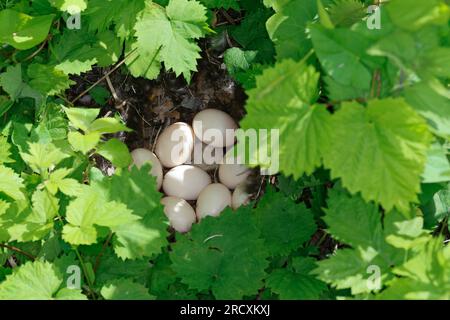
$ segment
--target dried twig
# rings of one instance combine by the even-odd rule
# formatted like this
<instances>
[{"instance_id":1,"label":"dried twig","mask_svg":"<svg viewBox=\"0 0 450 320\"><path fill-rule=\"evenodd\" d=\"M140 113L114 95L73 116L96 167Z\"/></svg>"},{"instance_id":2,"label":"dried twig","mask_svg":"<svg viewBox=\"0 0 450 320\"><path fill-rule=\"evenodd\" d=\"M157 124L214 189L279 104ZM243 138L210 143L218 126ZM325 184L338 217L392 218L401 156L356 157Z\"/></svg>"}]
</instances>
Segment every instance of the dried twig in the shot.
<instances>
[{"instance_id":1,"label":"dried twig","mask_svg":"<svg viewBox=\"0 0 450 320\"><path fill-rule=\"evenodd\" d=\"M93 84L88 88L81 93L74 99L71 102L72 104L78 100L93 88L103 81L104 80L111 74L114 72L126 62L127 58L128 58L134 53L136 49L134 49L126 56L125 56L123 60L119 62L116 66L109 71L102 77L99 79Z\"/></svg>"}]
</instances>

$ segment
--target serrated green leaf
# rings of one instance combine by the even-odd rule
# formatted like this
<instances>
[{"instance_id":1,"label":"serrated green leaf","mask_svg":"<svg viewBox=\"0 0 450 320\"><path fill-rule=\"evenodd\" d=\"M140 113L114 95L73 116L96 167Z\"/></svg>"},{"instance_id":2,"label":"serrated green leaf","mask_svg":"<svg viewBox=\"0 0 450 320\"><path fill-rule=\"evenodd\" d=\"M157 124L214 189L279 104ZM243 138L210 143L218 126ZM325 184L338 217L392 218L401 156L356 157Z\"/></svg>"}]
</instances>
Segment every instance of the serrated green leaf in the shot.
<instances>
[{"instance_id":1,"label":"serrated green leaf","mask_svg":"<svg viewBox=\"0 0 450 320\"><path fill-rule=\"evenodd\" d=\"M66 154L54 145L50 143L45 144L41 143L28 143L29 148L27 152L22 152L20 153L23 160L32 168L34 172L39 173L43 172L48 169L56 165L69 156L70 155Z\"/></svg>"},{"instance_id":2,"label":"serrated green leaf","mask_svg":"<svg viewBox=\"0 0 450 320\"><path fill-rule=\"evenodd\" d=\"M81 132L69 132L68 137L68 141L75 151L79 151L85 154L86 154L91 150L95 148L100 141L101 135L97 132L93 132L85 134L79 133Z\"/></svg>"},{"instance_id":3,"label":"serrated green leaf","mask_svg":"<svg viewBox=\"0 0 450 320\"><path fill-rule=\"evenodd\" d=\"M30 87L45 95L51 96L56 95L68 89L72 85L76 83L68 78L70 77L54 67L42 64L33 63L29 66L27 71L28 75L31 79L29 83Z\"/></svg>"},{"instance_id":4,"label":"serrated green leaf","mask_svg":"<svg viewBox=\"0 0 450 320\"><path fill-rule=\"evenodd\" d=\"M349 27L358 22L362 20L366 15L367 10L364 5L358 0L338 0L330 6L329 11L329 15L331 20L336 26L341 27Z\"/></svg>"},{"instance_id":5,"label":"serrated green leaf","mask_svg":"<svg viewBox=\"0 0 450 320\"><path fill-rule=\"evenodd\" d=\"M102 287L101 293L104 298L108 300L153 300L156 298L154 296L150 295L147 288L141 284L136 283L129 279L120 279L109 282Z\"/></svg>"},{"instance_id":6,"label":"serrated green leaf","mask_svg":"<svg viewBox=\"0 0 450 320\"><path fill-rule=\"evenodd\" d=\"M305 30L308 23L314 19L318 13L316 0L293 0L289 1L281 0L274 0L272 4L276 13L266 22L267 30L271 39L275 45L278 60L289 58L297 60L303 58L307 52L311 49L311 43ZM329 1L324 1L325 5Z\"/></svg>"},{"instance_id":7,"label":"serrated green leaf","mask_svg":"<svg viewBox=\"0 0 450 320\"><path fill-rule=\"evenodd\" d=\"M313 267L305 269L305 268L293 270L285 269L275 269L270 275L267 280L267 285L271 290L279 295L280 299L287 300L301 300L320 299L322 294L327 288L326 284L319 280L308 274L308 272L314 268L315 264L314 260L311 258L294 258L292 265L295 267L297 265L302 265L309 264Z\"/></svg>"},{"instance_id":8,"label":"serrated green leaf","mask_svg":"<svg viewBox=\"0 0 450 320\"><path fill-rule=\"evenodd\" d=\"M124 204L117 202L107 202L100 192L91 187L84 189L81 195L71 202L67 208L66 218L69 223L64 226L63 231L63 239L68 242L75 245L85 244L88 245L96 242L97 234L95 226L103 226L111 228L112 231L127 223L131 223L141 218L132 213Z\"/></svg>"},{"instance_id":9,"label":"serrated green leaf","mask_svg":"<svg viewBox=\"0 0 450 320\"><path fill-rule=\"evenodd\" d=\"M211 290L217 299L239 299L245 296L254 295L262 285L262 280L265 276L264 270L269 265L266 259L268 255L263 242L259 237L259 233L252 221L251 213L244 208L233 214L232 209L227 209L218 217L208 217L202 220L200 224L194 226L189 234L179 236L178 240L173 246L173 250L170 254L174 269L177 274L190 288L200 290ZM239 272L236 272L236 266L239 266Z\"/></svg>"},{"instance_id":10,"label":"serrated green leaf","mask_svg":"<svg viewBox=\"0 0 450 320\"><path fill-rule=\"evenodd\" d=\"M98 116L100 112L100 109L94 108L63 108L72 126L78 129L80 129L86 132L88 131L91 124Z\"/></svg>"},{"instance_id":11,"label":"serrated green leaf","mask_svg":"<svg viewBox=\"0 0 450 320\"><path fill-rule=\"evenodd\" d=\"M68 299L87 300L86 296L83 295L80 290L61 288L63 283L62 279L54 268L49 262L37 261L33 263L29 262L19 268L11 275L7 276L6 280L0 284L0 299L23 300L64 300Z\"/></svg>"},{"instance_id":12,"label":"serrated green leaf","mask_svg":"<svg viewBox=\"0 0 450 320\"><path fill-rule=\"evenodd\" d=\"M113 240L113 247L117 255L123 259L138 259L144 257L150 257L160 252L162 247L167 244L166 240L168 223L161 204L160 203L161 196L156 187L156 179L150 175L149 165L145 165L138 169L133 166L132 171L124 170L120 176L115 175L109 179L104 179L96 184L96 188L102 189L104 194L111 200L120 201L125 204L132 210L134 214L140 216L141 220L123 225L116 228L116 236Z\"/></svg>"},{"instance_id":13,"label":"serrated green leaf","mask_svg":"<svg viewBox=\"0 0 450 320\"><path fill-rule=\"evenodd\" d=\"M294 250L299 248L303 243L309 240L316 230L316 227L312 213L303 204L299 205L279 192L269 189L254 211L256 225L260 230L267 249L272 255L288 255Z\"/></svg>"},{"instance_id":14,"label":"serrated green leaf","mask_svg":"<svg viewBox=\"0 0 450 320\"><path fill-rule=\"evenodd\" d=\"M167 70L173 70L177 76L182 74L186 80L190 80L191 72L196 70L196 62L200 57L200 48L193 40L198 39L206 34L208 30L206 12L205 7L196 1L192 0L171 0L165 9L153 3L147 3L146 7L142 14L138 19L134 28L136 32L137 44L141 52L147 52L151 56L157 54L156 61L163 61ZM150 65L153 61L148 61L146 65Z\"/></svg>"},{"instance_id":15,"label":"serrated green leaf","mask_svg":"<svg viewBox=\"0 0 450 320\"><path fill-rule=\"evenodd\" d=\"M8 142L6 137L0 135L0 165L5 163L9 163L14 162L14 160L10 158L11 154L11 146Z\"/></svg>"},{"instance_id":16,"label":"serrated green leaf","mask_svg":"<svg viewBox=\"0 0 450 320\"><path fill-rule=\"evenodd\" d=\"M279 170L288 176L292 174L298 178L305 172L310 174L316 167L320 166L324 148L330 142L329 129L330 116L323 105L312 105L316 99L319 75L312 66L307 67L301 63L296 63L290 60L285 60L274 67L265 70L261 76L257 77L257 87L248 92L249 97L246 107L247 114L240 124L243 129L275 129L279 134ZM250 154L253 163L264 164L265 159L259 159L258 151L254 150L256 154ZM260 148L263 143L270 143L266 141L260 141ZM270 131L267 136L271 137ZM272 145L268 145L269 150ZM274 153L273 157L278 156Z\"/></svg>"},{"instance_id":17,"label":"serrated green leaf","mask_svg":"<svg viewBox=\"0 0 450 320\"><path fill-rule=\"evenodd\" d=\"M61 11L65 11L69 13L70 14L78 14L86 9L87 5L87 1L85 0L49 0L50 4Z\"/></svg>"},{"instance_id":18,"label":"serrated green leaf","mask_svg":"<svg viewBox=\"0 0 450 320\"><path fill-rule=\"evenodd\" d=\"M332 132L334 137L328 151L324 155L325 166L331 169L332 176L341 178L344 186L353 193L361 192L363 198L367 201L375 201L381 204L388 211L394 207L404 211L409 210L409 202L417 202L417 195L420 191L420 178L426 162L426 154L431 142L431 136L423 119L402 99L392 99L369 101L367 109L355 102L344 103L339 111L333 116Z\"/></svg>"},{"instance_id":19,"label":"serrated green leaf","mask_svg":"<svg viewBox=\"0 0 450 320\"><path fill-rule=\"evenodd\" d=\"M0 191L10 197L16 200L25 200L25 195L22 190L24 187L23 183L23 179L21 178L11 169L0 164Z\"/></svg>"}]
</instances>

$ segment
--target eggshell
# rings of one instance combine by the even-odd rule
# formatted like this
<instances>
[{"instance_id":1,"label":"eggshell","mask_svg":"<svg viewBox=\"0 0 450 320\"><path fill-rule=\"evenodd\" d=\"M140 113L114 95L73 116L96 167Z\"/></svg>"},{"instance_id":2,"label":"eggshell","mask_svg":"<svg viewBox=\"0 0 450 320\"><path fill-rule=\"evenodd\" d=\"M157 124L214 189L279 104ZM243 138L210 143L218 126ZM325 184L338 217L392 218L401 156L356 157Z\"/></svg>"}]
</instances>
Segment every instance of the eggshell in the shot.
<instances>
[{"instance_id":1,"label":"eggshell","mask_svg":"<svg viewBox=\"0 0 450 320\"><path fill-rule=\"evenodd\" d=\"M216 147L225 147L233 145L235 142L235 134L234 132L238 127L233 118L223 111L215 109L206 109L196 114L193 120L193 129L196 137L206 144L210 144Z\"/></svg>"},{"instance_id":2,"label":"eggshell","mask_svg":"<svg viewBox=\"0 0 450 320\"><path fill-rule=\"evenodd\" d=\"M251 172L249 168L241 164L234 163L232 164L228 164L224 163L219 166L219 179L221 183L222 183L230 189L235 189L237 185L238 185L246 181Z\"/></svg>"},{"instance_id":3,"label":"eggshell","mask_svg":"<svg viewBox=\"0 0 450 320\"><path fill-rule=\"evenodd\" d=\"M190 165L180 165L168 171L165 176L163 182L163 189L166 195L171 196L175 196L187 200L196 200L202 190L211 183L211 178L206 172L197 167Z\"/></svg>"},{"instance_id":4,"label":"eggshell","mask_svg":"<svg viewBox=\"0 0 450 320\"><path fill-rule=\"evenodd\" d=\"M225 185L219 183L215 183L207 186L200 194L197 200L196 211L197 217L199 220L207 216L218 216L227 206L231 206L231 193Z\"/></svg>"},{"instance_id":5,"label":"eggshell","mask_svg":"<svg viewBox=\"0 0 450 320\"><path fill-rule=\"evenodd\" d=\"M132 151L131 154L133 160L133 164L139 168L146 163L150 162L152 167L151 169L151 173L155 178L156 176L157 184L158 191L161 187L163 179L163 173L162 166L159 160L155 154L149 150L143 148L139 148Z\"/></svg>"},{"instance_id":6,"label":"eggshell","mask_svg":"<svg viewBox=\"0 0 450 320\"><path fill-rule=\"evenodd\" d=\"M189 160L194 144L194 135L192 129L188 124L181 122L177 122L166 128L159 136L155 148L155 152L164 167L171 168L182 164Z\"/></svg>"},{"instance_id":7,"label":"eggshell","mask_svg":"<svg viewBox=\"0 0 450 320\"><path fill-rule=\"evenodd\" d=\"M251 195L247 192L247 185L244 181L244 183L239 184L235 189L232 194L232 198L231 207L235 210L239 208L239 207L243 205L247 205L250 201L250 199Z\"/></svg>"},{"instance_id":8,"label":"eggshell","mask_svg":"<svg viewBox=\"0 0 450 320\"><path fill-rule=\"evenodd\" d=\"M161 198L161 202L164 206L164 212L168 218L171 225L176 231L183 233L187 232L191 230L192 224L196 222L196 218L195 211L189 203L183 199L176 197L169 196L162 199Z\"/></svg>"}]
</instances>

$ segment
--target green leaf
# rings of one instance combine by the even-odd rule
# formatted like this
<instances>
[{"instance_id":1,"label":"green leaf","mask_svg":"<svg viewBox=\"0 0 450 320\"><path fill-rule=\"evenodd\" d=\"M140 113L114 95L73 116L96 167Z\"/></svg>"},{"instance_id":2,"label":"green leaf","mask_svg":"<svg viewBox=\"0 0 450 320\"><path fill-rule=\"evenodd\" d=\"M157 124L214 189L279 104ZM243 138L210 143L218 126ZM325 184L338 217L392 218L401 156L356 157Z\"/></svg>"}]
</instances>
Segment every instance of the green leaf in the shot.
<instances>
[{"instance_id":1,"label":"green leaf","mask_svg":"<svg viewBox=\"0 0 450 320\"><path fill-rule=\"evenodd\" d=\"M352 93L346 99L352 98L367 97L370 92L372 76L370 70L363 62L367 57L366 50L371 44L370 40L356 32L348 29L336 29L330 30L318 25L313 25L310 32L316 54L327 76L328 89L333 88L333 83L350 88ZM331 98L336 94L330 91Z\"/></svg>"},{"instance_id":2,"label":"green leaf","mask_svg":"<svg viewBox=\"0 0 450 320\"><path fill-rule=\"evenodd\" d=\"M340 27L349 27L362 20L366 15L367 11L363 3L358 0L338 0L330 6L329 11L329 15L331 20L335 26Z\"/></svg>"},{"instance_id":3,"label":"green leaf","mask_svg":"<svg viewBox=\"0 0 450 320\"><path fill-rule=\"evenodd\" d=\"M272 10L268 10L258 3L252 2L252 8L247 10L244 18L238 26L234 26L229 29L231 36L247 51L257 51L256 61L263 63L272 63L274 59L275 51L274 45L269 37L265 23L272 13Z\"/></svg>"},{"instance_id":4,"label":"green leaf","mask_svg":"<svg viewBox=\"0 0 450 320\"><path fill-rule=\"evenodd\" d=\"M97 153L105 158L110 161L114 166L123 168L128 166L132 163L132 159L127 146L122 142L117 139L113 138L104 143L99 145L97 149Z\"/></svg>"},{"instance_id":5,"label":"green leaf","mask_svg":"<svg viewBox=\"0 0 450 320\"><path fill-rule=\"evenodd\" d=\"M246 107L247 114L240 124L243 129L275 129L279 134L279 169L287 176L292 174L298 179L304 172L311 173L317 167L321 165L324 147L330 140L329 134L330 116L323 105L312 105L316 99L319 74L310 66L306 67L303 63L296 63L290 60L286 60L273 67L265 70L261 76L257 77L257 87L247 92L249 96ZM258 150L254 150L254 154L249 154L254 163L264 164L264 159L258 159ZM261 140L260 146L267 141ZM273 134L269 132L269 137ZM273 157L278 156L273 153Z\"/></svg>"},{"instance_id":6,"label":"green leaf","mask_svg":"<svg viewBox=\"0 0 450 320\"><path fill-rule=\"evenodd\" d=\"M0 165L4 163L10 163L15 162L14 160L10 158L11 154L11 146L8 142L6 137L0 135Z\"/></svg>"},{"instance_id":7,"label":"green leaf","mask_svg":"<svg viewBox=\"0 0 450 320\"><path fill-rule=\"evenodd\" d=\"M334 28L334 24L333 23L321 0L317 0L318 14L319 14L320 22L322 26L328 29L332 29Z\"/></svg>"},{"instance_id":8,"label":"green leaf","mask_svg":"<svg viewBox=\"0 0 450 320\"><path fill-rule=\"evenodd\" d=\"M394 273L401 277L389 282L389 287L380 294L379 299L392 299L401 300L405 299L420 300L446 300L450 299L450 274L449 270L450 266L450 247L442 245L442 238L429 239L429 240L416 256L409 260L404 264L394 269Z\"/></svg>"},{"instance_id":9,"label":"green leaf","mask_svg":"<svg viewBox=\"0 0 450 320\"><path fill-rule=\"evenodd\" d=\"M153 3L148 3L142 14L138 19L134 28L136 32L137 44L141 51L149 53L150 56L157 54L156 61L163 61L166 69L174 71L177 76L182 74L186 80L190 80L191 72L196 70L196 62L200 57L200 48L193 40L203 37L208 31L207 19L205 7L196 1L190 0L171 0L165 9ZM153 61L147 61L148 65Z\"/></svg>"},{"instance_id":10,"label":"green leaf","mask_svg":"<svg viewBox=\"0 0 450 320\"><path fill-rule=\"evenodd\" d=\"M103 255L100 263L97 269L96 276L96 284L103 285L114 280L124 278L132 280L146 285L149 281L148 276L151 267L149 262L145 259L135 260L123 260L116 256L112 249L113 248L108 248Z\"/></svg>"},{"instance_id":11,"label":"green leaf","mask_svg":"<svg viewBox=\"0 0 450 320\"><path fill-rule=\"evenodd\" d=\"M296 204L289 198L285 196L280 192L276 192L272 189L269 189L264 196L254 211L256 226L259 228L267 249L273 256L278 255L289 255L292 251L297 249L304 243L309 240L316 230L316 227L312 213L302 204Z\"/></svg>"},{"instance_id":12,"label":"green leaf","mask_svg":"<svg viewBox=\"0 0 450 320\"><path fill-rule=\"evenodd\" d=\"M327 288L326 284L310 275L308 272L314 269L315 263L312 258L304 258L296 257L293 261L294 270L284 269L275 269L270 275L267 280L267 285L273 292L277 293L282 300L299 300L320 299L322 294ZM295 268L296 265L302 268Z\"/></svg>"},{"instance_id":13,"label":"green leaf","mask_svg":"<svg viewBox=\"0 0 450 320\"><path fill-rule=\"evenodd\" d=\"M23 183L23 179L21 178L11 169L0 164L0 191L15 200L24 200L25 196L22 190L24 187Z\"/></svg>"},{"instance_id":14,"label":"green leaf","mask_svg":"<svg viewBox=\"0 0 450 320\"><path fill-rule=\"evenodd\" d=\"M86 133L88 134L83 134L79 132L69 132L68 136L68 140L71 145L75 151L79 151L85 154L86 154L91 150L95 148L100 141L101 136L100 133L96 132Z\"/></svg>"},{"instance_id":15,"label":"green leaf","mask_svg":"<svg viewBox=\"0 0 450 320\"><path fill-rule=\"evenodd\" d=\"M51 220L58 215L59 207L59 202L57 198L46 190L36 190L33 194L32 198L33 210L36 216L38 216L41 223L45 224L47 221Z\"/></svg>"},{"instance_id":16,"label":"green leaf","mask_svg":"<svg viewBox=\"0 0 450 320\"><path fill-rule=\"evenodd\" d=\"M41 143L28 143L29 148L27 152L21 152L20 154L23 160L32 168L35 173L40 173L58 164L70 155L66 154L54 145L50 143L45 144Z\"/></svg>"},{"instance_id":17,"label":"green leaf","mask_svg":"<svg viewBox=\"0 0 450 320\"><path fill-rule=\"evenodd\" d=\"M50 174L49 180L45 181L45 186L50 193L55 194L59 189L63 193L70 196L78 196L82 190L82 185L77 180L70 178L65 177L70 174L72 170L66 168L62 168L54 171Z\"/></svg>"},{"instance_id":18,"label":"green leaf","mask_svg":"<svg viewBox=\"0 0 450 320\"><path fill-rule=\"evenodd\" d=\"M372 203L368 203L358 196L351 196L340 190L332 189L329 194L328 205L328 209L325 209L326 214L324 220L328 226L328 231L338 240L356 247L360 246L364 248L371 247L379 248L383 240L383 233L380 222L381 216L376 205Z\"/></svg>"},{"instance_id":19,"label":"green leaf","mask_svg":"<svg viewBox=\"0 0 450 320\"><path fill-rule=\"evenodd\" d=\"M161 196L156 187L156 179L150 173L149 166L145 165L138 169L134 167L129 171L125 169L120 176L115 175L108 179L104 178L95 187L101 188L106 196L111 200L120 201L125 204L132 210L134 214L139 216L143 219L120 226L116 229L116 236L113 240L113 247L117 255L123 259L138 259L144 257L149 257L161 252L161 248L167 244L167 229L168 223L161 204L160 203Z\"/></svg>"},{"instance_id":20,"label":"green leaf","mask_svg":"<svg viewBox=\"0 0 450 320\"><path fill-rule=\"evenodd\" d=\"M404 92L404 96L407 102L420 114L427 119L431 130L436 134L450 141L450 100L436 92L428 85L424 83L420 83L407 89Z\"/></svg>"},{"instance_id":21,"label":"green leaf","mask_svg":"<svg viewBox=\"0 0 450 320\"><path fill-rule=\"evenodd\" d=\"M226 50L224 54L224 63L226 64L227 68L232 76L236 71L241 69L246 70L250 68L251 64L257 55L257 51L245 51L239 48L231 48Z\"/></svg>"},{"instance_id":22,"label":"green leaf","mask_svg":"<svg viewBox=\"0 0 450 320\"><path fill-rule=\"evenodd\" d=\"M363 198L367 201L377 201L388 211L395 207L404 211L409 209L409 202L417 202L417 195L420 191L420 177L425 166L426 154L431 142L431 136L423 119L402 99L369 100L367 109L355 102L343 103L342 107L333 116L332 130L333 134L333 143L329 145L329 150L324 155L324 162L326 167L330 168L332 177L341 177L343 186L353 193L361 192Z\"/></svg>"},{"instance_id":23,"label":"green leaf","mask_svg":"<svg viewBox=\"0 0 450 320\"><path fill-rule=\"evenodd\" d=\"M78 129L80 129L86 132L88 131L91 124L98 116L100 112L100 109L94 108L63 108L72 126Z\"/></svg>"},{"instance_id":24,"label":"green leaf","mask_svg":"<svg viewBox=\"0 0 450 320\"><path fill-rule=\"evenodd\" d=\"M145 0L126 1L118 0L90 0L89 5L84 14L88 21L88 27L89 31L106 31L113 23L117 35L123 40L129 37L133 32L133 28L137 18L145 7Z\"/></svg>"},{"instance_id":25,"label":"green leaf","mask_svg":"<svg viewBox=\"0 0 450 320\"><path fill-rule=\"evenodd\" d=\"M447 24L449 15L449 6L438 0L434 0L419 2L411 8L411 2L407 0L396 0L386 5L386 9L390 17L395 24L396 25L401 28L410 31L414 31L429 24L443 25Z\"/></svg>"},{"instance_id":26,"label":"green leaf","mask_svg":"<svg viewBox=\"0 0 450 320\"><path fill-rule=\"evenodd\" d=\"M85 10L87 6L87 1L85 0L49 0L50 4L61 11L65 11L69 13L70 14L76 14L81 12Z\"/></svg>"},{"instance_id":27,"label":"green leaf","mask_svg":"<svg viewBox=\"0 0 450 320\"><path fill-rule=\"evenodd\" d=\"M27 263L15 270L13 274L7 276L6 280L0 283L0 299L5 300L57 300L61 299L65 300L69 299L76 300L87 300L86 296L83 295L80 290L61 288L63 284L62 278L60 275L50 263L41 261Z\"/></svg>"},{"instance_id":28,"label":"green leaf","mask_svg":"<svg viewBox=\"0 0 450 320\"><path fill-rule=\"evenodd\" d=\"M109 282L103 286L101 290L101 294L105 299L110 300L153 300L156 298L150 295L147 288L141 284L136 283L129 279L123 278L113 281Z\"/></svg>"},{"instance_id":29,"label":"green leaf","mask_svg":"<svg viewBox=\"0 0 450 320\"><path fill-rule=\"evenodd\" d=\"M89 131L93 132L97 132L101 134L110 134L119 132L124 131L128 132L132 131L132 130L126 127L119 119L115 118L109 118L100 118L93 121L89 128Z\"/></svg>"},{"instance_id":30,"label":"green leaf","mask_svg":"<svg viewBox=\"0 0 450 320\"><path fill-rule=\"evenodd\" d=\"M450 181L450 165L449 161L447 157L447 151L445 147L438 143L434 142L428 152L427 161L424 172L422 176L423 180L423 183L433 183Z\"/></svg>"},{"instance_id":31,"label":"green leaf","mask_svg":"<svg viewBox=\"0 0 450 320\"><path fill-rule=\"evenodd\" d=\"M45 95L50 95L48 96L56 95L63 92L76 82L70 80L68 75L59 70L54 67L42 64L35 64L30 65L27 70L28 75L31 79L29 83L32 88Z\"/></svg>"},{"instance_id":32,"label":"green leaf","mask_svg":"<svg viewBox=\"0 0 450 320\"><path fill-rule=\"evenodd\" d=\"M48 34L54 15L46 15L35 17L10 9L0 11L0 42L9 44L17 49L22 50L30 49L45 40Z\"/></svg>"},{"instance_id":33,"label":"green leaf","mask_svg":"<svg viewBox=\"0 0 450 320\"><path fill-rule=\"evenodd\" d=\"M308 23L313 20L318 13L316 0L293 0L289 1L283 0L274 0L273 3L275 13L266 23L268 33L275 45L278 60L289 58L297 60L303 58L307 52L311 49L311 43L306 32L306 28Z\"/></svg>"},{"instance_id":34,"label":"green leaf","mask_svg":"<svg viewBox=\"0 0 450 320\"><path fill-rule=\"evenodd\" d=\"M269 265L266 259L268 255L263 242L259 237L259 233L253 222L251 212L244 208L234 214L231 209L227 209L218 217L208 217L202 220L200 224L194 225L191 232L185 235L180 235L177 242L173 246L173 250L170 254L173 265L173 269L182 280L186 284L191 288L199 290L211 290L216 299L240 299L245 296L255 295L262 286L262 280L265 276L264 270ZM236 272L236 266L239 266L239 272Z\"/></svg>"},{"instance_id":35,"label":"green leaf","mask_svg":"<svg viewBox=\"0 0 450 320\"><path fill-rule=\"evenodd\" d=\"M98 105L104 105L108 100L111 96L110 92L108 90L101 86L97 86L92 89L89 92L90 95Z\"/></svg>"},{"instance_id":36,"label":"green leaf","mask_svg":"<svg viewBox=\"0 0 450 320\"><path fill-rule=\"evenodd\" d=\"M210 9L217 8L230 9L239 10L240 8L238 1L239 0L199 0L203 5Z\"/></svg>"},{"instance_id":37,"label":"green leaf","mask_svg":"<svg viewBox=\"0 0 450 320\"><path fill-rule=\"evenodd\" d=\"M92 187L86 187L78 198L72 201L67 208L66 219L69 224L66 224L63 229L63 239L68 242L74 245L86 244L87 245L95 243L97 238L97 231L95 226L102 226L111 228L112 232L124 224L133 222L141 218L132 214L131 210L127 209L125 205L116 201L107 202L99 191Z\"/></svg>"}]
</instances>

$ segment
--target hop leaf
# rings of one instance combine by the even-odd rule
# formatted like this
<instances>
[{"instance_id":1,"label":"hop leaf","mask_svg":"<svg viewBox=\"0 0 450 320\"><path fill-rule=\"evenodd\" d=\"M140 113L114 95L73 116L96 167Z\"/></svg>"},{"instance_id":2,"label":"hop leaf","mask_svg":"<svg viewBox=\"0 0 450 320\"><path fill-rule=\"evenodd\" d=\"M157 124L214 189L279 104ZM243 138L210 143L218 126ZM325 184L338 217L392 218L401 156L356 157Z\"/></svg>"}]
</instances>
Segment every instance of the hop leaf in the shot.
<instances>
[{"instance_id":1,"label":"hop leaf","mask_svg":"<svg viewBox=\"0 0 450 320\"><path fill-rule=\"evenodd\" d=\"M417 195L420 191L420 178L425 166L427 151L431 143L431 135L424 120L402 99L370 100L367 109L355 102L343 103L341 108L333 117L332 129L334 137L333 142L324 157L325 166L330 168L332 176L341 178L344 186L353 193L361 192L363 198L367 201L376 201L389 211L394 207L404 211L409 210L409 202L417 202Z\"/></svg>"},{"instance_id":2,"label":"hop leaf","mask_svg":"<svg viewBox=\"0 0 450 320\"><path fill-rule=\"evenodd\" d=\"M315 265L316 265L314 259L298 257L293 259L292 264L289 268L277 269L271 273L267 280L267 286L274 292L278 294L281 299L286 300L297 300L320 299L322 294L327 288L326 284L310 275L309 272L314 269Z\"/></svg>"},{"instance_id":3,"label":"hop leaf","mask_svg":"<svg viewBox=\"0 0 450 320\"><path fill-rule=\"evenodd\" d=\"M285 60L274 67L264 70L263 74L257 77L257 87L248 92L249 98L246 105L247 115L241 122L241 127L245 129L276 129L279 133L279 163L280 169L286 176L293 175L297 178L304 173L312 173L315 167L320 166L324 148L330 140L328 133L329 121L330 116L323 105L312 105L316 99L319 74L312 67L289 60ZM259 159L256 151L255 154L250 154L252 161L264 165L265 159ZM268 142L269 140L259 142L261 143ZM278 155L273 153L272 158Z\"/></svg>"},{"instance_id":4,"label":"hop leaf","mask_svg":"<svg viewBox=\"0 0 450 320\"><path fill-rule=\"evenodd\" d=\"M364 4L357 0L338 0L330 6L329 13L331 19L334 25L338 27L349 27L358 22L362 20L366 15L366 10Z\"/></svg>"},{"instance_id":5,"label":"hop leaf","mask_svg":"<svg viewBox=\"0 0 450 320\"><path fill-rule=\"evenodd\" d=\"M290 199L286 197L280 192L269 189L263 198L258 204L258 206L254 213L257 226L261 231L262 237L264 238L266 247L272 255L287 255L292 251L297 249L313 235L316 230L316 227L312 213L302 204L296 204Z\"/></svg>"},{"instance_id":6,"label":"hop leaf","mask_svg":"<svg viewBox=\"0 0 450 320\"><path fill-rule=\"evenodd\" d=\"M211 289L216 299L239 299L244 296L256 294L262 285L262 280L265 275L264 269L268 266L267 255L263 241L259 237L259 233L253 222L250 210L242 209L235 213L230 209L226 209L219 218L209 217L202 220L200 224L194 225L191 233L181 236L175 244L171 253L171 259L173 263L173 268L182 281L191 288L201 291Z\"/></svg>"},{"instance_id":7,"label":"hop leaf","mask_svg":"<svg viewBox=\"0 0 450 320\"><path fill-rule=\"evenodd\" d=\"M205 35L208 31L206 9L201 4L194 0L171 0L165 9L153 3L149 3L137 21L134 28L136 32L137 44L140 52L144 52L155 57L153 64L159 61L163 61L167 70L173 70L177 76L183 74L186 80L190 80L191 72L196 70L196 62L200 57L200 47L193 41ZM145 74L147 69L151 66L152 61L147 61L147 68L139 73Z\"/></svg>"},{"instance_id":8,"label":"hop leaf","mask_svg":"<svg viewBox=\"0 0 450 320\"><path fill-rule=\"evenodd\" d=\"M104 298L108 300L151 300L156 299L148 293L148 289L144 286L142 284L136 283L129 279L119 279L117 280L111 281L104 285L101 289L101 293Z\"/></svg>"},{"instance_id":9,"label":"hop leaf","mask_svg":"<svg viewBox=\"0 0 450 320\"><path fill-rule=\"evenodd\" d=\"M62 288L63 282L62 277L50 263L41 261L35 262L29 262L20 267L11 275L7 276L6 280L0 284L0 299L5 300L88 300L79 290Z\"/></svg>"}]
</instances>

